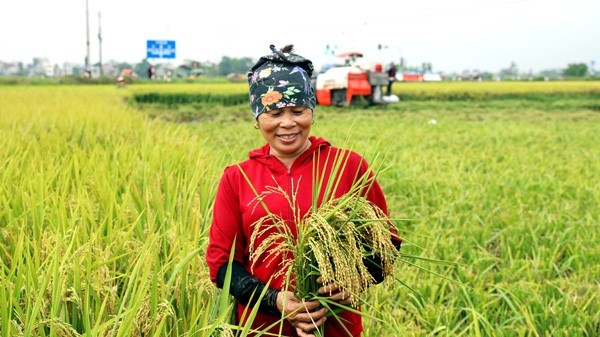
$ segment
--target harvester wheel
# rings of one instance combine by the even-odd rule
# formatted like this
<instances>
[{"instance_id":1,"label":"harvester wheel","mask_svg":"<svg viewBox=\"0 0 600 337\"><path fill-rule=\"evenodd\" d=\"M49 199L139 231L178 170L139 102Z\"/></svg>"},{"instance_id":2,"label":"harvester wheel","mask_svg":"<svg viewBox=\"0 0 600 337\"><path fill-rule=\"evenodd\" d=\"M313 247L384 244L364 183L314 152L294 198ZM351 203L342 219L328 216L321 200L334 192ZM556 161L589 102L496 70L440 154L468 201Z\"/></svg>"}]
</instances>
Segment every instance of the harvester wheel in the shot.
<instances>
[{"instance_id":1,"label":"harvester wheel","mask_svg":"<svg viewBox=\"0 0 600 337\"><path fill-rule=\"evenodd\" d=\"M339 89L335 90L331 90L331 105L334 106L345 106L346 104L346 89Z\"/></svg>"}]
</instances>

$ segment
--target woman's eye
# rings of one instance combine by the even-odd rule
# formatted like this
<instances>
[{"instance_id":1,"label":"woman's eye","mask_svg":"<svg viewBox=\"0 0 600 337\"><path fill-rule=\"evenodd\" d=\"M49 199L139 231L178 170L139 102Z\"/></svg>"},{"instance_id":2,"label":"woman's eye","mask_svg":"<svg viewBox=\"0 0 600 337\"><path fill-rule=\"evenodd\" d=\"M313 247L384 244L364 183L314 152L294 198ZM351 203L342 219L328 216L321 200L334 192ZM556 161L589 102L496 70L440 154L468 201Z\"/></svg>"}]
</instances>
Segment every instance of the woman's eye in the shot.
<instances>
[{"instance_id":1,"label":"woman's eye","mask_svg":"<svg viewBox=\"0 0 600 337\"><path fill-rule=\"evenodd\" d=\"M269 110L265 112L269 115L275 115L283 113L281 109L272 109L274 110Z\"/></svg>"}]
</instances>

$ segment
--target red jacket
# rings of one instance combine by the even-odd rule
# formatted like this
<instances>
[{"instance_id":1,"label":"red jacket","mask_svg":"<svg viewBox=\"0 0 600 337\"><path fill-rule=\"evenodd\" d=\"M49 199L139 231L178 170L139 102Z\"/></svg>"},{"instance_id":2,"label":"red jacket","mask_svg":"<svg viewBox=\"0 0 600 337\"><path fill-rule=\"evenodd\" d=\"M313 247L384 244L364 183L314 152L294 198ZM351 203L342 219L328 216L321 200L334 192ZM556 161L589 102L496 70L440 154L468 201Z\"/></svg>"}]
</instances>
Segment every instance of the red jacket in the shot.
<instances>
[{"instance_id":1,"label":"red jacket","mask_svg":"<svg viewBox=\"0 0 600 337\"><path fill-rule=\"evenodd\" d=\"M252 232L251 225L267 213L261 205L256 205L256 195L266 190L267 186L280 186L291 196L292 188L297 189L297 201L302 215L307 214L312 205L313 161L319 165L319 172L325 172L323 176L327 178L331 177L333 158L337 155L342 157L346 163L343 172L339 173L340 181L333 197L339 197L348 191L357 178L368 172L368 164L359 154L331 146L329 142L321 138L310 137L311 147L296 159L289 171L276 157L270 155L270 148L268 144L249 153L249 158L238 165L228 166L225 170L217 190L206 258L210 271L210 278L215 283L218 269L228 261L232 245L235 240L235 252L234 259L241 264L256 277L266 283L280 268L281 259L255 261L253 271L250 267L249 254L249 243ZM270 212L279 215L289 223L293 233L296 233L292 210L283 195L271 194L263 199ZM386 202L382 190L375 180L366 193L366 198L373 202L388 214ZM344 326L355 336L359 336L362 330L362 324L360 315L344 311L341 315L347 322ZM325 325L325 335L331 337L347 335L336 320L330 318ZM280 318L259 312L253 323L253 327L268 326ZM295 336L294 328L286 320L282 330L284 336ZM269 286L275 289L281 289L283 282L283 276L271 280ZM242 316L245 307L238 305L238 317ZM279 333L279 324L269 332ZM249 180L256 191L251 190ZM320 201L324 197L321 190ZM248 178L243 176L240 167Z\"/></svg>"}]
</instances>

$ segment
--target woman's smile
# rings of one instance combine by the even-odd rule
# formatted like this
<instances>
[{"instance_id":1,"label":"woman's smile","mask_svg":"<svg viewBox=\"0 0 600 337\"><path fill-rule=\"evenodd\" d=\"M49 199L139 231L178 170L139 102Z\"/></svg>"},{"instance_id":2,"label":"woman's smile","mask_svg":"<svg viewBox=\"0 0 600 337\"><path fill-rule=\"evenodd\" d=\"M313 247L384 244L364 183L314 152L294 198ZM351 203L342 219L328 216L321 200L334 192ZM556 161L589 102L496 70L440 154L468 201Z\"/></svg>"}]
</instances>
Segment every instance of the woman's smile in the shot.
<instances>
[{"instance_id":1,"label":"woman's smile","mask_svg":"<svg viewBox=\"0 0 600 337\"><path fill-rule=\"evenodd\" d=\"M297 136L301 133L297 132L299 133L285 134L280 134L276 136L278 137L285 141L291 141L295 140L296 136Z\"/></svg>"}]
</instances>

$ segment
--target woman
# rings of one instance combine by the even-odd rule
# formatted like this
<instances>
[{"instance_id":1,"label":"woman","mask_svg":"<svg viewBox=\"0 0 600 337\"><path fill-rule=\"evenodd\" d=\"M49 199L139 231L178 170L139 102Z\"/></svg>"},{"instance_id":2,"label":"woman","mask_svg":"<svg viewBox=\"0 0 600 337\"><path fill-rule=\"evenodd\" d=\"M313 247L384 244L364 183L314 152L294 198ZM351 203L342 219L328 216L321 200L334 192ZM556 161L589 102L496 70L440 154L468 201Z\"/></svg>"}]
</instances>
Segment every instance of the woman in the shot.
<instances>
[{"instance_id":1,"label":"woman","mask_svg":"<svg viewBox=\"0 0 600 337\"><path fill-rule=\"evenodd\" d=\"M334 147L324 139L310 135L314 108L316 104L315 94L310 81L313 70L311 61L293 53L290 45L278 51L271 45L272 53L261 58L248 74L251 107L256 124L267 144L249 153L249 159L225 169L217 190L213 218L206 255L211 279L219 287L223 286L232 247L234 251L230 293L238 300L238 317L243 325L246 320L243 316L247 306L259 305L259 311L252 323L252 328L286 336L314 336L311 332L327 320L327 309L320 306L318 301L302 301L284 286L284 278L280 270L283 257L278 255L258 261L250 261L252 225L267 214L276 214L286 220L292 232L296 233L294 212L284 195L264 194L269 188L279 187L290 195L295 194L298 208L303 216L308 213L313 203L313 182L319 179L337 178L333 196L342 196L363 175L372 175L365 160L356 153ZM330 318L325 327L325 336L360 336L362 329L361 316L346 310L340 314L342 327L340 321ZM380 186L374 179L364 189L364 196L378 206L387 214L386 202ZM350 302L348 294L333 283L320 287L319 292L334 301L347 306ZM367 266L376 281L382 282L382 272L376 263ZM330 159L335 157L343 159L343 169L336 168ZM263 207L256 205L257 196L262 194ZM325 192L321 189L318 200L322 202ZM256 303L261 292L263 297Z\"/></svg>"}]
</instances>

